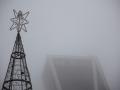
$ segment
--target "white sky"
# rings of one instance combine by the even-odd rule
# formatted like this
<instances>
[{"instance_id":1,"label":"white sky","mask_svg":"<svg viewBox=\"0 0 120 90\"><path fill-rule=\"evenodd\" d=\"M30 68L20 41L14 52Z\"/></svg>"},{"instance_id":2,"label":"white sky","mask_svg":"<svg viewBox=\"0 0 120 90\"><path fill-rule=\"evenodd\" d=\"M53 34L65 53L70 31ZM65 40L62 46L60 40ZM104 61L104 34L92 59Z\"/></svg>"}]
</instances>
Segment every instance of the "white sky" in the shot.
<instances>
[{"instance_id":1,"label":"white sky","mask_svg":"<svg viewBox=\"0 0 120 90\"><path fill-rule=\"evenodd\" d=\"M2 84L7 68L7 67L12 50L16 35L16 31L9 31L9 28L12 24L10 20L10 18L14 17L12 9L13 10L14 9L18 10L22 10L23 12L30 11L30 14L27 19L31 22L27 25L27 28L28 32L26 33L22 31L21 34L24 46L25 51L26 53L28 66L31 73L31 77L33 85L34 90L44 90L44 89L41 78L42 73L45 62L47 55L70 55L75 56L90 55L97 56L99 59L101 63L108 82L111 89L112 90L119 90L120 88L120 84L119 86L120 80L120 66L120 56L120 39L119 41L120 35L120 24L119 20L120 14L120 4L119 0L0 0L0 82L2 86Z\"/></svg>"}]
</instances>

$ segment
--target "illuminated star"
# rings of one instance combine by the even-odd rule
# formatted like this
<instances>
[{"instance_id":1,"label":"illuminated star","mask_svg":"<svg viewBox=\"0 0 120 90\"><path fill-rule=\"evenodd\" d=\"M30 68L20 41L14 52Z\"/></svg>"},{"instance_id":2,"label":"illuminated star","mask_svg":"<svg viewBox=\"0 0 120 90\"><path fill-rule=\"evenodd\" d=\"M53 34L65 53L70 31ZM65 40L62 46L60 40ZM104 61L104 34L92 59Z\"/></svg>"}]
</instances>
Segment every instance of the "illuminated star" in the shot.
<instances>
[{"instance_id":1,"label":"illuminated star","mask_svg":"<svg viewBox=\"0 0 120 90\"><path fill-rule=\"evenodd\" d=\"M26 19L29 14L29 12L27 12L24 14L23 15L22 11L16 12L16 10L13 10L14 14L15 17L10 19L13 23L13 24L10 28L10 30L17 29L18 33L19 32L22 30L25 30L23 31L27 32L26 27L25 25L29 23Z\"/></svg>"}]
</instances>

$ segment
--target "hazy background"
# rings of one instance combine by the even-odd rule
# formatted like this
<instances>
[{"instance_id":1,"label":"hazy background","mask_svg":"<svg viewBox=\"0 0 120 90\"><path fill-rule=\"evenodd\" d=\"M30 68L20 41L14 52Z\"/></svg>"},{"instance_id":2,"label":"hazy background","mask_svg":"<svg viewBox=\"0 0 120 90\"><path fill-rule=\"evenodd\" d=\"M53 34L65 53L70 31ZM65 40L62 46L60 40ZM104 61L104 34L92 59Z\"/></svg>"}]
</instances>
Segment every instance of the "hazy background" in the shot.
<instances>
[{"instance_id":1,"label":"hazy background","mask_svg":"<svg viewBox=\"0 0 120 90\"><path fill-rule=\"evenodd\" d=\"M9 32L9 28L12 24L10 20L10 18L14 17L12 9L20 10L25 11L23 12L30 11L30 15L29 15L28 19L30 23L27 26L27 28L28 32L26 33L22 31L21 34L26 54L27 62L29 70L31 73L31 77L33 86L33 90L44 90L44 86L42 81L42 77L43 68L45 64L46 56L48 55L52 55L83 56L88 55L97 56L100 61L105 74L106 78L111 89L112 90L120 90L120 1L118 0L0 0L0 85L2 85L10 58L16 35L16 31Z\"/></svg>"}]
</instances>

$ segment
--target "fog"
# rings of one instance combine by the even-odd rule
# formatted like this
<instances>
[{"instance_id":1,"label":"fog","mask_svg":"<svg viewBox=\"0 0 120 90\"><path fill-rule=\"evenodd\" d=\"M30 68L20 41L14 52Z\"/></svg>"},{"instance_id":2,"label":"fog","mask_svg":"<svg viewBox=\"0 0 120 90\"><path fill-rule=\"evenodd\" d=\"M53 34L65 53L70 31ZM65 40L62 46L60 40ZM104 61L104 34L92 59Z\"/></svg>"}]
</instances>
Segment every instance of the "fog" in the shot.
<instances>
[{"instance_id":1,"label":"fog","mask_svg":"<svg viewBox=\"0 0 120 90\"><path fill-rule=\"evenodd\" d=\"M120 80L120 47L120 26L119 28L120 20L120 1L118 0L0 0L0 85L2 85L5 75L14 43L16 35L17 35L15 30L11 31L9 29L12 24L11 20L9 19L14 17L13 11L11 10L16 9L18 12L18 10L22 10L24 12L30 11L30 14L27 19L31 22L27 25L27 33L23 31L21 31L21 35L26 55L27 62L28 66L31 76L33 86L33 90L44 90L44 87L42 79L42 75L46 61L46 57L49 55L53 55L76 56L96 56L98 59L102 67L107 81L109 86L110 86L111 90L120 90L120 84L119 86Z\"/></svg>"}]
</instances>

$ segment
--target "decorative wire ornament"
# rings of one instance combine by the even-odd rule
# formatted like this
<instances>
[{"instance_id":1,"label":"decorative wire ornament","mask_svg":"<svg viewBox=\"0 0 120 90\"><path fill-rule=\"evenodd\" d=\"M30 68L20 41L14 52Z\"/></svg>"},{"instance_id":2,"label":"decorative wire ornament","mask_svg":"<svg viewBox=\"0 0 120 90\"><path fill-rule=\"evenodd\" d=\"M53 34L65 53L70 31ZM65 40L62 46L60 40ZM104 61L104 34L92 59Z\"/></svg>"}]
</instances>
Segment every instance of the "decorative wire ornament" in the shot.
<instances>
[{"instance_id":1,"label":"decorative wire ornament","mask_svg":"<svg viewBox=\"0 0 120 90\"><path fill-rule=\"evenodd\" d=\"M12 30L16 28L19 33L21 30L25 30L23 31L27 32L26 27L25 25L29 23L26 19L29 14L29 12L26 12L24 15L20 9L18 13L17 11L13 9L14 15L15 17L10 19L13 23L13 24L10 28L10 30Z\"/></svg>"},{"instance_id":2,"label":"decorative wire ornament","mask_svg":"<svg viewBox=\"0 0 120 90\"><path fill-rule=\"evenodd\" d=\"M27 66L26 57L23 46L21 37L20 32L22 30L26 31L25 23L26 24L28 24L28 20L27 22L26 17L28 16L29 12L28 12L24 14L22 14L22 11L19 11L18 13L14 10L13 9L15 17L16 18L12 18L11 20L13 23L12 28L11 26L11 30L16 28L17 30L17 34L16 38L12 52L10 59L10 60L7 71L5 78L3 83L2 90L32 90L32 85L29 71Z\"/></svg>"}]
</instances>

